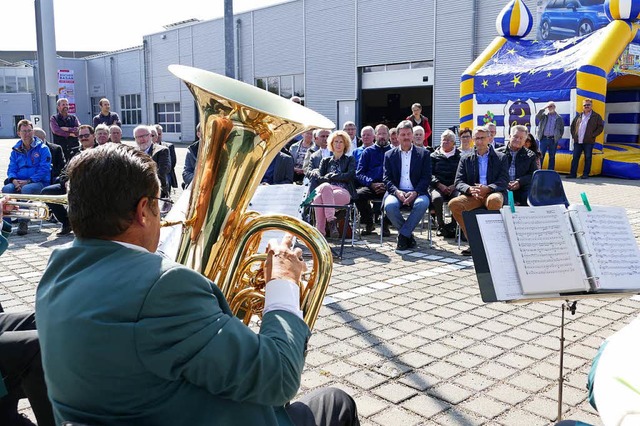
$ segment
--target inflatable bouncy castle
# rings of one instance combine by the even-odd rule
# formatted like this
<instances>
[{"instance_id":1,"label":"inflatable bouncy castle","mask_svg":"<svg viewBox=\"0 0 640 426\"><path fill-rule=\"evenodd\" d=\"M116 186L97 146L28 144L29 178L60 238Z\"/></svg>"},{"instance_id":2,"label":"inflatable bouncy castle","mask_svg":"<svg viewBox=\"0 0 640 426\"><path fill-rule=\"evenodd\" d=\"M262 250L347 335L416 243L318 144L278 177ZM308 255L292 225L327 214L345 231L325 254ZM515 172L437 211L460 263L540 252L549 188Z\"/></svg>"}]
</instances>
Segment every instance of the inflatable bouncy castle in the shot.
<instances>
[{"instance_id":1,"label":"inflatable bouncy castle","mask_svg":"<svg viewBox=\"0 0 640 426\"><path fill-rule=\"evenodd\" d=\"M552 100L565 125L565 133L558 143L555 169L560 172L569 173L573 147L570 134L570 124L574 117L582 111L582 101L586 98L593 99L593 109L605 119L605 130L598 138L593 152L592 175L602 175L640 180L640 43L633 42L640 26L636 21L640 13L640 0L608 0L602 4L603 12L611 21L607 25L588 34L560 40L523 40L531 32L533 19L530 11L521 0L512 0L497 17L496 26L499 35L465 71L461 77L460 96L460 128L473 127L493 121L497 127L496 142L501 143L508 139L510 127L516 124L526 125L535 136L537 128L536 113ZM582 159L578 171L582 170Z\"/></svg>"}]
</instances>

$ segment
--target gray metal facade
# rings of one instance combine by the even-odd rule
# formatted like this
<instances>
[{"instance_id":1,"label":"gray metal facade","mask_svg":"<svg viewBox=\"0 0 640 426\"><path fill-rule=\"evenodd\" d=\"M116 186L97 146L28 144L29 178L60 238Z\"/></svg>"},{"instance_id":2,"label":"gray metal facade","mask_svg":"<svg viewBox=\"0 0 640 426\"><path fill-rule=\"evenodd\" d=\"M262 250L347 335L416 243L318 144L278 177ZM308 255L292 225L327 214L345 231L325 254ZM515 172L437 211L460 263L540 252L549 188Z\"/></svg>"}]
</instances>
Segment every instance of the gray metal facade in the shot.
<instances>
[{"instance_id":1,"label":"gray metal facade","mask_svg":"<svg viewBox=\"0 0 640 426\"><path fill-rule=\"evenodd\" d=\"M337 122L337 101L359 100L359 75L361 67L419 61L434 61L433 103L435 110L431 119L436 142L441 131L459 122L459 89L460 75L471 62L496 37L495 18L507 2L492 2L488 0L465 0L457 2L430 0L406 0L402 3L383 0L296 0L241 14L235 16L238 79L254 85L256 78L303 74L305 82L305 104ZM119 113L119 97L125 94L140 93L142 97L144 122L153 122L156 103L180 102L182 130L176 134L165 133L166 140L189 142L195 138L196 110L191 95L183 84L166 70L169 64L178 63L224 73L223 19L189 24L146 36L142 48L87 59L87 98L92 97L91 91L101 87L112 102L112 109ZM534 15L536 4L533 0L525 0ZM132 130L125 128L125 137Z\"/></svg>"}]
</instances>

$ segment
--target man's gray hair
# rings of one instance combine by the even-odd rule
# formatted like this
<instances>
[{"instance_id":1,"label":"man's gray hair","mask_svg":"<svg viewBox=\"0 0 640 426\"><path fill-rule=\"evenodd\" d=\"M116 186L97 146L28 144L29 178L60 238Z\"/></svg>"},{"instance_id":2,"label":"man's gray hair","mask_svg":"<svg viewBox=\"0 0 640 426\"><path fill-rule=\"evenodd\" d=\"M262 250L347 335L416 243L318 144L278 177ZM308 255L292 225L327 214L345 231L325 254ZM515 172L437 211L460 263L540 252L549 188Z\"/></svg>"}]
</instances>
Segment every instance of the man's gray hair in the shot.
<instances>
[{"instance_id":1,"label":"man's gray hair","mask_svg":"<svg viewBox=\"0 0 640 426\"><path fill-rule=\"evenodd\" d=\"M490 133L490 131L487 126L477 126L473 128L472 136L475 137L479 132L486 133Z\"/></svg>"},{"instance_id":2,"label":"man's gray hair","mask_svg":"<svg viewBox=\"0 0 640 426\"><path fill-rule=\"evenodd\" d=\"M402 129L409 129L413 131L413 127L414 127L411 121L409 120L402 120L397 126L398 132Z\"/></svg>"},{"instance_id":3,"label":"man's gray hair","mask_svg":"<svg viewBox=\"0 0 640 426\"><path fill-rule=\"evenodd\" d=\"M485 125L485 127L489 130L495 130L497 126L496 125L495 123L491 122L490 122Z\"/></svg>"},{"instance_id":4,"label":"man's gray hair","mask_svg":"<svg viewBox=\"0 0 640 426\"><path fill-rule=\"evenodd\" d=\"M137 131L142 129L147 130L148 133L149 131L149 126L147 125L139 125L135 127L133 131L134 136L135 138L135 134Z\"/></svg>"},{"instance_id":5,"label":"man's gray hair","mask_svg":"<svg viewBox=\"0 0 640 426\"><path fill-rule=\"evenodd\" d=\"M354 125L352 126L356 126L356 124L352 121L348 121L343 124L343 130L345 130L347 126Z\"/></svg>"},{"instance_id":6,"label":"man's gray hair","mask_svg":"<svg viewBox=\"0 0 640 426\"><path fill-rule=\"evenodd\" d=\"M378 124L375 128L375 132L376 134L379 130L379 129L383 128L387 128L388 131L388 126L385 126L387 125L380 123L382 124Z\"/></svg>"},{"instance_id":7,"label":"man's gray hair","mask_svg":"<svg viewBox=\"0 0 640 426\"><path fill-rule=\"evenodd\" d=\"M362 135L363 135L365 131L370 130L375 133L375 131L373 127L371 126L366 126L362 128L360 133L362 137Z\"/></svg>"},{"instance_id":8,"label":"man's gray hair","mask_svg":"<svg viewBox=\"0 0 640 426\"><path fill-rule=\"evenodd\" d=\"M521 131L527 133L528 133L528 129L526 126L522 125L515 125L511 127L510 131L510 135L513 136L519 131Z\"/></svg>"},{"instance_id":9,"label":"man's gray hair","mask_svg":"<svg viewBox=\"0 0 640 426\"><path fill-rule=\"evenodd\" d=\"M38 127L34 127L33 130L33 134L44 142L46 139L46 133L42 128Z\"/></svg>"},{"instance_id":10,"label":"man's gray hair","mask_svg":"<svg viewBox=\"0 0 640 426\"><path fill-rule=\"evenodd\" d=\"M99 130L103 130L109 133L109 128L105 123L101 123L95 127L94 131L96 134Z\"/></svg>"}]
</instances>

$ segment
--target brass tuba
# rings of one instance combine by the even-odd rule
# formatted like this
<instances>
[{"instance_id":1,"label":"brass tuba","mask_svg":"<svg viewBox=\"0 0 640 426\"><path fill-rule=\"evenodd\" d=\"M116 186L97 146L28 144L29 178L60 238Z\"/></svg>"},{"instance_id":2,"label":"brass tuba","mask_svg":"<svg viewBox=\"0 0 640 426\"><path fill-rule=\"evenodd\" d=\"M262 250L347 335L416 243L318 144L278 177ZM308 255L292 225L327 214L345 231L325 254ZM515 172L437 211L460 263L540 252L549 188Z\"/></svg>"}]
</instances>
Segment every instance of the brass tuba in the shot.
<instances>
[{"instance_id":1,"label":"brass tuba","mask_svg":"<svg viewBox=\"0 0 640 426\"><path fill-rule=\"evenodd\" d=\"M7 206L13 206L13 209L10 208L2 217L18 219L43 220L48 220L51 216L50 208L46 203L67 205L67 194L59 195L22 194L21 193L9 194L0 193L0 198L6 196L12 199L6 203Z\"/></svg>"},{"instance_id":2,"label":"brass tuba","mask_svg":"<svg viewBox=\"0 0 640 426\"><path fill-rule=\"evenodd\" d=\"M260 215L246 210L255 190L271 162L287 141L304 131L314 128L334 128L334 123L318 113L256 87L207 71L180 65L171 65L168 70L184 81L196 100L200 112L201 136L197 164L186 209L176 257L177 261L201 273L216 283L222 291L234 313L243 312L245 324L253 314L261 315L264 300L262 268L266 255L255 252L264 230L281 229L293 234L311 250L313 258L313 268L300 285L301 308L306 323L312 328L318 315L332 273L332 258L329 246L323 236L313 226L286 215Z\"/></svg>"}]
</instances>

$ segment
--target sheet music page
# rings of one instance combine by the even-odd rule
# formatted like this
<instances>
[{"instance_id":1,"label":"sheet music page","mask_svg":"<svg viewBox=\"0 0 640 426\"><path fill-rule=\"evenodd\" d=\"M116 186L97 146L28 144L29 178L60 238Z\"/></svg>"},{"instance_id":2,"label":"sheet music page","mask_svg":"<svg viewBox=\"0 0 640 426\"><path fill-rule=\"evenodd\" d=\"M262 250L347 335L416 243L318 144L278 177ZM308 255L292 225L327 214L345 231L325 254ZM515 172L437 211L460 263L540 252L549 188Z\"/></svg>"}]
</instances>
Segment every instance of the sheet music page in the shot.
<instances>
[{"instance_id":1,"label":"sheet music page","mask_svg":"<svg viewBox=\"0 0 640 426\"><path fill-rule=\"evenodd\" d=\"M590 265L590 273L594 276L597 289L617 290L626 289L640 289L640 250L638 246L624 208L618 207L593 206L590 213L584 205L571 205L569 209L572 221L577 222L577 228L584 230L584 235L578 235L578 239L586 252L591 255L586 260Z\"/></svg>"},{"instance_id":2,"label":"sheet music page","mask_svg":"<svg viewBox=\"0 0 640 426\"><path fill-rule=\"evenodd\" d=\"M282 185L262 185L258 186L249 205L248 210L256 211L263 214L285 214L300 219L301 215L300 205L304 200L308 190L307 186L291 184L284 184ZM258 252L262 252L266 250L266 245L270 239L276 239L281 240L284 234L282 231L268 231L263 234Z\"/></svg>"},{"instance_id":3,"label":"sheet music page","mask_svg":"<svg viewBox=\"0 0 640 426\"><path fill-rule=\"evenodd\" d=\"M516 213L512 214L509 208L504 206L501 210L519 278L524 294L531 294L585 291L589 290L586 274L580 258L577 246L571 227L567 211L563 205L555 205L540 207L516 207Z\"/></svg>"},{"instance_id":4,"label":"sheet music page","mask_svg":"<svg viewBox=\"0 0 640 426\"><path fill-rule=\"evenodd\" d=\"M476 218L480 231L486 255L497 300L503 301L514 300L520 300L530 298L539 298L541 295L524 295L522 289L517 272L514 258L510 248L509 241L503 219L501 215L488 215L477 215ZM553 297L558 297L559 293L550 293L546 296Z\"/></svg>"}]
</instances>

